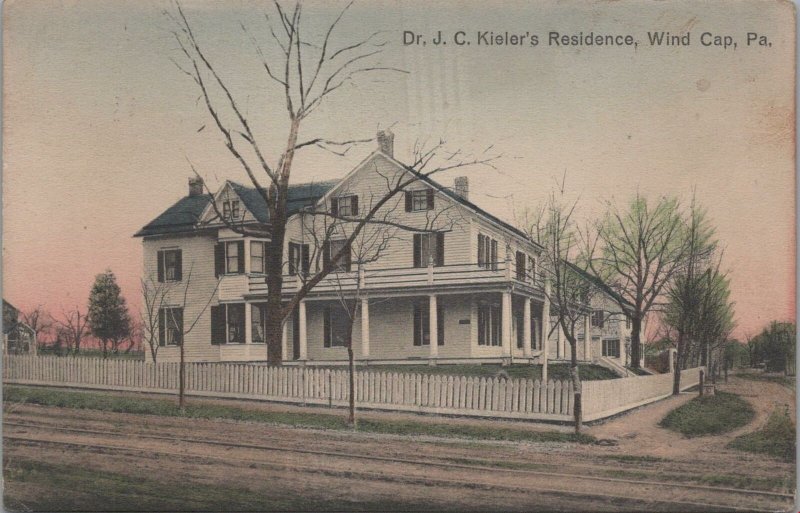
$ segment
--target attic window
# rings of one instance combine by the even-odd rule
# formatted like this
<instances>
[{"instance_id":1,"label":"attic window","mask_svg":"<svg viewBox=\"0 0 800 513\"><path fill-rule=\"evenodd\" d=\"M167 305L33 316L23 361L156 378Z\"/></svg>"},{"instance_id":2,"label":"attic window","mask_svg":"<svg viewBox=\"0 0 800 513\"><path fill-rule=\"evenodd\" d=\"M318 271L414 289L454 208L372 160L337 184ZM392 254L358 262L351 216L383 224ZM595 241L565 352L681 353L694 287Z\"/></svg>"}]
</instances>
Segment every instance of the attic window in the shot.
<instances>
[{"instance_id":1,"label":"attic window","mask_svg":"<svg viewBox=\"0 0 800 513\"><path fill-rule=\"evenodd\" d=\"M434 207L434 201L433 190L427 189L429 190L421 190L411 191L411 211L417 211L432 210Z\"/></svg>"},{"instance_id":2,"label":"attic window","mask_svg":"<svg viewBox=\"0 0 800 513\"><path fill-rule=\"evenodd\" d=\"M238 219L240 214L240 203L237 199L232 201L223 201L223 219Z\"/></svg>"}]
</instances>

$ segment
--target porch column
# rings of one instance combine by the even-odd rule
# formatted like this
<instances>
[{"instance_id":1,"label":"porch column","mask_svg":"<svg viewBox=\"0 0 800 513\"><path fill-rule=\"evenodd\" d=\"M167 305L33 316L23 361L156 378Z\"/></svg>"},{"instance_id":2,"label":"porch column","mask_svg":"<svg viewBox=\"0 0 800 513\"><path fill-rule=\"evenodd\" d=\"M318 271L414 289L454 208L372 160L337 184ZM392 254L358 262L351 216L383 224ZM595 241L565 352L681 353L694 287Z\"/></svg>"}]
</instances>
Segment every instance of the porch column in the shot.
<instances>
[{"instance_id":1,"label":"porch column","mask_svg":"<svg viewBox=\"0 0 800 513\"><path fill-rule=\"evenodd\" d=\"M362 356L365 358L369 357L370 350L369 317L369 302L368 298L361 298L361 332Z\"/></svg>"},{"instance_id":2,"label":"porch column","mask_svg":"<svg viewBox=\"0 0 800 513\"><path fill-rule=\"evenodd\" d=\"M592 353L591 346L592 342L591 325L591 314L587 314L584 320L585 324L584 331L584 359L588 361L592 361Z\"/></svg>"},{"instance_id":3,"label":"porch column","mask_svg":"<svg viewBox=\"0 0 800 513\"><path fill-rule=\"evenodd\" d=\"M306 301L302 301L298 304L299 326L299 360L307 360L307 342L306 309Z\"/></svg>"},{"instance_id":4,"label":"porch column","mask_svg":"<svg viewBox=\"0 0 800 513\"><path fill-rule=\"evenodd\" d=\"M512 316L512 298L510 290L502 293L502 307L501 311L502 325L501 329L502 339L502 351L504 356L511 356L511 338Z\"/></svg>"},{"instance_id":5,"label":"porch column","mask_svg":"<svg viewBox=\"0 0 800 513\"><path fill-rule=\"evenodd\" d=\"M526 297L522 300L524 301L523 328L523 357L531 357L531 299Z\"/></svg>"},{"instance_id":6,"label":"porch column","mask_svg":"<svg viewBox=\"0 0 800 513\"><path fill-rule=\"evenodd\" d=\"M281 346L282 358L282 362L288 361L289 357L288 348L288 323L291 322L287 319L282 322L282 342Z\"/></svg>"},{"instance_id":7,"label":"porch column","mask_svg":"<svg viewBox=\"0 0 800 513\"><path fill-rule=\"evenodd\" d=\"M429 342L430 352L430 357L434 358L438 357L438 319L437 296L433 294L429 296L429 330L430 338Z\"/></svg>"},{"instance_id":8,"label":"porch column","mask_svg":"<svg viewBox=\"0 0 800 513\"><path fill-rule=\"evenodd\" d=\"M252 344L252 317L251 304L245 301L245 344Z\"/></svg>"},{"instance_id":9,"label":"porch column","mask_svg":"<svg viewBox=\"0 0 800 513\"><path fill-rule=\"evenodd\" d=\"M546 279L544 286L544 301L542 311L541 334L542 364L542 382L546 383L548 379L549 340L550 318L550 302L549 298L550 292L550 284L549 279Z\"/></svg>"}]
</instances>

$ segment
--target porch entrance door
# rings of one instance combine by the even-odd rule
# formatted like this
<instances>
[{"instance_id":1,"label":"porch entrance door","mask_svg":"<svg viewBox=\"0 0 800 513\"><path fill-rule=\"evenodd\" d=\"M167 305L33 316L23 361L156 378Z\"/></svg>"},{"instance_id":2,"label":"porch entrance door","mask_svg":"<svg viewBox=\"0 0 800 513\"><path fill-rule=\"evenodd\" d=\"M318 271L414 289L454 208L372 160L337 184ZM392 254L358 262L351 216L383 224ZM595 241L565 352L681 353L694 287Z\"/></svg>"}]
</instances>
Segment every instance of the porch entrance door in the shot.
<instances>
[{"instance_id":1,"label":"porch entrance door","mask_svg":"<svg viewBox=\"0 0 800 513\"><path fill-rule=\"evenodd\" d=\"M295 308L292 314L292 356L293 360L297 360L300 358L299 335L300 326L299 317L299 312L297 308Z\"/></svg>"}]
</instances>

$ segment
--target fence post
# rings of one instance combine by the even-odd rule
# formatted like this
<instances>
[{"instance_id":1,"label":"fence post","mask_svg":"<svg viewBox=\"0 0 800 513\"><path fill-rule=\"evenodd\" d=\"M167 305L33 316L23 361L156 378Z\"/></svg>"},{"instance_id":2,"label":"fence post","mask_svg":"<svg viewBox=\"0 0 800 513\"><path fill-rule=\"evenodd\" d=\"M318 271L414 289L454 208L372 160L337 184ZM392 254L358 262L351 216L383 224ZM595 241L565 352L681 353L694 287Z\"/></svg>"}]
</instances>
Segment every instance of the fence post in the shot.
<instances>
[{"instance_id":1,"label":"fence post","mask_svg":"<svg viewBox=\"0 0 800 513\"><path fill-rule=\"evenodd\" d=\"M704 390L703 392L704 384L704 370L700 368L699 375L699 396L703 396Z\"/></svg>"}]
</instances>

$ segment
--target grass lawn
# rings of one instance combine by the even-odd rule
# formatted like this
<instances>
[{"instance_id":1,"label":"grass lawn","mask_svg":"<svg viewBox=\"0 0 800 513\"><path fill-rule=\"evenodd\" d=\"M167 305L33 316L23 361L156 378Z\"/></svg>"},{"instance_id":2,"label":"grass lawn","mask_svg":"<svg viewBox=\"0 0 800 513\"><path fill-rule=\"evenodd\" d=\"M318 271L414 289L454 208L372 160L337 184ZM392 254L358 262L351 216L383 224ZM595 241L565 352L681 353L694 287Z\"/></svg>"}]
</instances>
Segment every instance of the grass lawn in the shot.
<instances>
[{"instance_id":1,"label":"grass lawn","mask_svg":"<svg viewBox=\"0 0 800 513\"><path fill-rule=\"evenodd\" d=\"M795 376L787 376L780 374L743 373L739 373L735 376L742 378L755 381L763 381L775 383L794 389L795 388L796 378Z\"/></svg>"},{"instance_id":2,"label":"grass lawn","mask_svg":"<svg viewBox=\"0 0 800 513\"><path fill-rule=\"evenodd\" d=\"M490 364L478 365L474 364L452 365L443 364L434 366L428 365L375 365L368 367L360 367L359 370L368 370L376 372L417 373L423 374L452 375L479 377L495 377L504 372L511 378L541 379L541 365L518 365L502 366L498 364ZM596 364L578 364L581 380L597 380L616 379L620 377L609 369ZM569 380L569 364L549 364L548 369L549 379Z\"/></svg>"},{"instance_id":3,"label":"grass lawn","mask_svg":"<svg viewBox=\"0 0 800 513\"><path fill-rule=\"evenodd\" d=\"M716 394L697 397L672 411L658 423L662 427L679 432L688 437L711 435L724 433L748 424L754 417L755 413L750 405L737 395L724 392L717 392Z\"/></svg>"},{"instance_id":4,"label":"grass lawn","mask_svg":"<svg viewBox=\"0 0 800 513\"><path fill-rule=\"evenodd\" d=\"M796 456L795 426L788 411L774 410L770 416L765 426L760 430L740 436L731 441L727 447L744 451L765 454L788 461L794 461Z\"/></svg>"},{"instance_id":5,"label":"grass lawn","mask_svg":"<svg viewBox=\"0 0 800 513\"><path fill-rule=\"evenodd\" d=\"M94 392L70 391L34 387L6 386L3 391L4 402L36 404L40 405L146 415L259 422L290 426L337 430L350 430L343 415L319 412L280 412L190 401L183 412L178 408L176 399L161 399L127 396ZM358 419L358 431L411 436L435 436L453 438L531 442L564 442L593 443L596 439L588 435L550 431L532 431L518 428L463 424L420 422L408 420Z\"/></svg>"}]
</instances>

